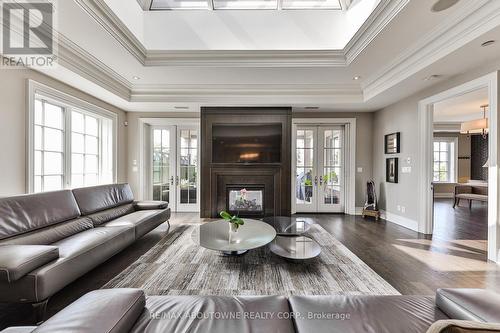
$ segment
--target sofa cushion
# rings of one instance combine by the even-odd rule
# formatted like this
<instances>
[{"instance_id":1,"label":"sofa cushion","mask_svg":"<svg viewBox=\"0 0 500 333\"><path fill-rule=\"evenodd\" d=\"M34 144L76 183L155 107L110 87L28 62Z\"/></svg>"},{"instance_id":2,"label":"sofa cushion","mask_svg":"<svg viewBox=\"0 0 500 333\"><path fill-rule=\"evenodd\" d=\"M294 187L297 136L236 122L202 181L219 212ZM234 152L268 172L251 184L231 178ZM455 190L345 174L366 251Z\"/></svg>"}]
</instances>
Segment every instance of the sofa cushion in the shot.
<instances>
[{"instance_id":1,"label":"sofa cushion","mask_svg":"<svg viewBox=\"0 0 500 333\"><path fill-rule=\"evenodd\" d=\"M133 213L135 210L133 204L127 204L104 210L87 216L92 222L94 226L98 226L127 214Z\"/></svg>"},{"instance_id":2,"label":"sofa cushion","mask_svg":"<svg viewBox=\"0 0 500 333\"><path fill-rule=\"evenodd\" d=\"M59 252L57 247L53 246L21 245L4 245L0 247L0 281L10 283L18 280L30 272L50 262L59 258Z\"/></svg>"},{"instance_id":3,"label":"sofa cushion","mask_svg":"<svg viewBox=\"0 0 500 333\"><path fill-rule=\"evenodd\" d=\"M81 214L71 191L70 190L60 191L10 197L0 199L0 239L3 239L31 231L76 218Z\"/></svg>"},{"instance_id":4,"label":"sofa cushion","mask_svg":"<svg viewBox=\"0 0 500 333\"><path fill-rule=\"evenodd\" d=\"M164 209L168 208L169 203L165 201L137 201L133 203L136 210L153 210Z\"/></svg>"},{"instance_id":5,"label":"sofa cushion","mask_svg":"<svg viewBox=\"0 0 500 333\"><path fill-rule=\"evenodd\" d=\"M481 289L438 289L436 293L436 305L452 319L486 322L500 322L500 294L496 293L493 291Z\"/></svg>"},{"instance_id":6,"label":"sofa cushion","mask_svg":"<svg viewBox=\"0 0 500 333\"><path fill-rule=\"evenodd\" d=\"M151 296L146 299L146 310L141 316L132 330L131 333L148 332L188 332L192 333L221 332L236 332L240 333L251 332L278 332L283 333L294 332L293 323L287 315L290 309L286 298L281 296L233 297L209 296Z\"/></svg>"},{"instance_id":7,"label":"sofa cushion","mask_svg":"<svg viewBox=\"0 0 500 333\"><path fill-rule=\"evenodd\" d=\"M78 218L72 220L63 222L58 224L47 227L13 237L8 238L0 241L0 245L48 245L83 231L94 228L91 220L87 218Z\"/></svg>"},{"instance_id":8,"label":"sofa cushion","mask_svg":"<svg viewBox=\"0 0 500 333\"><path fill-rule=\"evenodd\" d=\"M135 233L132 227L117 227L115 228L95 228L84 231L52 244L58 247L60 258L29 273L19 280L9 284L0 282L0 294L4 302L37 302L46 299L73 281L105 261L135 241Z\"/></svg>"},{"instance_id":9,"label":"sofa cushion","mask_svg":"<svg viewBox=\"0 0 500 333\"><path fill-rule=\"evenodd\" d=\"M289 299L292 312L299 315L294 319L298 333L307 333L311 332L318 333L326 332L331 333L357 333L361 332L374 333L424 333L436 321L442 319L448 319L446 315L439 311L435 306L433 297L412 296L294 296Z\"/></svg>"},{"instance_id":10,"label":"sofa cushion","mask_svg":"<svg viewBox=\"0 0 500 333\"><path fill-rule=\"evenodd\" d=\"M170 209L165 210L151 210L137 211L114 220L103 225L103 226L107 227L126 226L135 227L135 235L136 239L141 237L161 224L166 221L170 218Z\"/></svg>"},{"instance_id":11,"label":"sofa cushion","mask_svg":"<svg viewBox=\"0 0 500 333\"><path fill-rule=\"evenodd\" d=\"M87 215L111 208L134 202L134 197L129 184L112 184L110 185L105 185L85 188L73 189L73 193L80 209L82 215Z\"/></svg>"},{"instance_id":12,"label":"sofa cushion","mask_svg":"<svg viewBox=\"0 0 500 333\"><path fill-rule=\"evenodd\" d=\"M143 291L135 289L110 289L91 292L85 295L58 313L38 327L34 332L41 333L96 333L100 332L111 333L120 333L129 332L133 325L144 310L145 298Z\"/></svg>"}]
</instances>

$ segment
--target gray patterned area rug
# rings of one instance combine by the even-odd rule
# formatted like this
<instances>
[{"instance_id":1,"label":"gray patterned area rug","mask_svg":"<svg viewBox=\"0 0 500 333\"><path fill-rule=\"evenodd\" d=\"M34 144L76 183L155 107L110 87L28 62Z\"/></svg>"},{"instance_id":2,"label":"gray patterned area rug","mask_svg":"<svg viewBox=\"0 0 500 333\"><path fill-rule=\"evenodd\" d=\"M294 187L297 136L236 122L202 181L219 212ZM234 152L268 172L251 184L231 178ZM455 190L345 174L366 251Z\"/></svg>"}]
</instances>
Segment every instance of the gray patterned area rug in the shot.
<instances>
[{"instance_id":1,"label":"gray patterned area rug","mask_svg":"<svg viewBox=\"0 0 500 333\"><path fill-rule=\"evenodd\" d=\"M275 255L265 246L238 257L224 256L218 252L202 248L192 241L191 236L197 225L189 225L173 225L163 239L130 266L106 284L103 288L141 288L149 295L329 295L337 294L378 295L399 295L398 291L319 225L313 225L307 235L317 241L323 248L320 257L305 261L289 261Z\"/></svg>"}]
</instances>

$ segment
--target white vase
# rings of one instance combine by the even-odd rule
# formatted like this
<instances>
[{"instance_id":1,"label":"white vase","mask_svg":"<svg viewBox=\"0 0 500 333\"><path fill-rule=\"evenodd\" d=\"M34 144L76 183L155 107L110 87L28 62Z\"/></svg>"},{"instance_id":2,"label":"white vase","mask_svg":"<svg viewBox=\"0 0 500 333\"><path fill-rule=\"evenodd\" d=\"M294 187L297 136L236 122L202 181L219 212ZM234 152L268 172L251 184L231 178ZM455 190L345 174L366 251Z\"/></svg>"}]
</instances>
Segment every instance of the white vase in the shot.
<instances>
[{"instance_id":1,"label":"white vase","mask_svg":"<svg viewBox=\"0 0 500 333\"><path fill-rule=\"evenodd\" d=\"M238 231L238 225L237 225L233 223L229 223L229 243L234 243L236 242L236 238Z\"/></svg>"}]
</instances>

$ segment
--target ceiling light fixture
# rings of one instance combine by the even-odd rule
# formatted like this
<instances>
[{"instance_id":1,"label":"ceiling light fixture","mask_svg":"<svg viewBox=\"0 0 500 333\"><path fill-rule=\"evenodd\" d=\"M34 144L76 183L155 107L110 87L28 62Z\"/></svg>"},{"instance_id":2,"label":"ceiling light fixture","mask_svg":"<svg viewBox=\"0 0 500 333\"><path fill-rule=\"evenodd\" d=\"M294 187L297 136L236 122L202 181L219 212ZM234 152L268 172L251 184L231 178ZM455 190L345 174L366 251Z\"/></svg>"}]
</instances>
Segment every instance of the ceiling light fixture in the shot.
<instances>
[{"instance_id":1,"label":"ceiling light fixture","mask_svg":"<svg viewBox=\"0 0 500 333\"><path fill-rule=\"evenodd\" d=\"M136 76L133 76L133 79L136 80L140 80L140 77Z\"/></svg>"},{"instance_id":2,"label":"ceiling light fixture","mask_svg":"<svg viewBox=\"0 0 500 333\"><path fill-rule=\"evenodd\" d=\"M495 43L497 41L493 40L488 40L481 44L482 47L486 47L491 45Z\"/></svg>"},{"instance_id":3,"label":"ceiling light fixture","mask_svg":"<svg viewBox=\"0 0 500 333\"><path fill-rule=\"evenodd\" d=\"M482 134L483 138L486 138L487 136L489 126L488 125L488 119L486 116L486 109L490 106L488 105L481 105L480 108L482 109L483 113L483 117L484 118L465 122L464 121L461 125L461 131L459 131L463 134L472 134L476 133Z\"/></svg>"},{"instance_id":4,"label":"ceiling light fixture","mask_svg":"<svg viewBox=\"0 0 500 333\"><path fill-rule=\"evenodd\" d=\"M354 76L353 79L354 80L356 81L361 79L361 76Z\"/></svg>"},{"instance_id":5,"label":"ceiling light fixture","mask_svg":"<svg viewBox=\"0 0 500 333\"><path fill-rule=\"evenodd\" d=\"M430 75L426 77L422 80L425 81L431 81L439 78L443 75Z\"/></svg>"},{"instance_id":6,"label":"ceiling light fixture","mask_svg":"<svg viewBox=\"0 0 500 333\"><path fill-rule=\"evenodd\" d=\"M186 110L190 108L187 106L174 106L174 109L182 110Z\"/></svg>"},{"instance_id":7,"label":"ceiling light fixture","mask_svg":"<svg viewBox=\"0 0 500 333\"><path fill-rule=\"evenodd\" d=\"M460 0L439 0L432 6L431 11L434 12L440 12L448 9L457 4Z\"/></svg>"},{"instance_id":8,"label":"ceiling light fixture","mask_svg":"<svg viewBox=\"0 0 500 333\"><path fill-rule=\"evenodd\" d=\"M320 108L317 106L307 106L303 108L306 110L317 110Z\"/></svg>"}]
</instances>

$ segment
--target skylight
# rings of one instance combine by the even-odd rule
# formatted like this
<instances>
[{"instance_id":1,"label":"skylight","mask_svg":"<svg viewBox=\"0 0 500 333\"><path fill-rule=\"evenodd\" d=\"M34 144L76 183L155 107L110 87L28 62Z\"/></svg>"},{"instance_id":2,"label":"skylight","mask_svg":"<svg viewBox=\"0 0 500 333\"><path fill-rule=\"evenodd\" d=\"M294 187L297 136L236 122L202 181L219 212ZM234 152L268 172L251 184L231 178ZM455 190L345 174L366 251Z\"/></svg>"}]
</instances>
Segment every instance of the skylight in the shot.
<instances>
[{"instance_id":1,"label":"skylight","mask_svg":"<svg viewBox=\"0 0 500 333\"><path fill-rule=\"evenodd\" d=\"M343 9L339 0L153 0L151 6L151 10L180 10L184 9L197 10L254 10L258 10L263 9L267 10L308 9L329 9L338 10Z\"/></svg>"}]
</instances>

